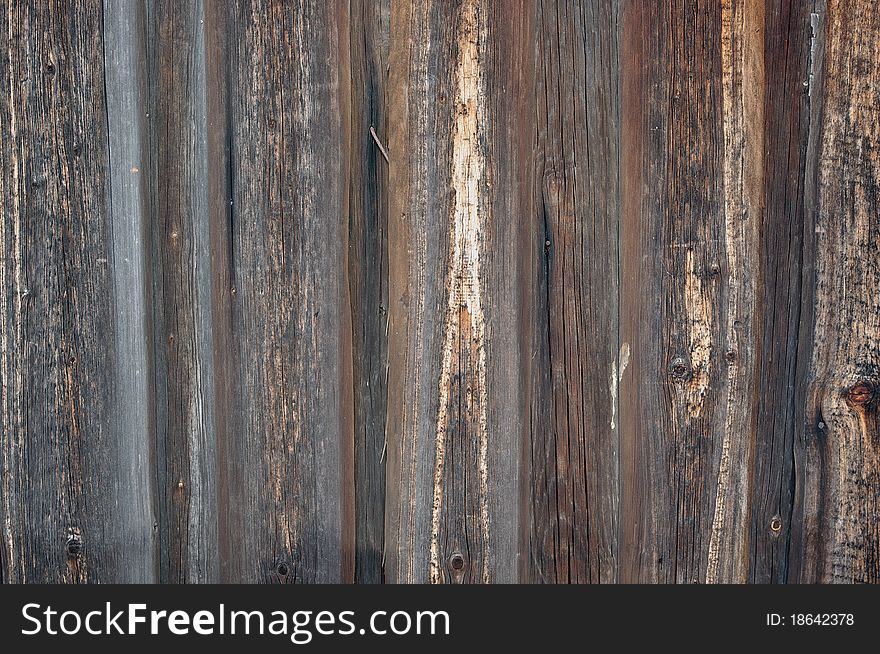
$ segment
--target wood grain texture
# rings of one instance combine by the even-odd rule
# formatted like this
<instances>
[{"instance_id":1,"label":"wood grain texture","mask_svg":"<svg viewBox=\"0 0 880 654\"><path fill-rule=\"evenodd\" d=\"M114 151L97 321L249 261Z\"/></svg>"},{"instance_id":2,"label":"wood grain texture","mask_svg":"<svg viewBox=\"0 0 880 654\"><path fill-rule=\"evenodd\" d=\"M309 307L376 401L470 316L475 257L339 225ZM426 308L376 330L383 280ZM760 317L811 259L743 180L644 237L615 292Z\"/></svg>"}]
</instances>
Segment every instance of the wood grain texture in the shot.
<instances>
[{"instance_id":1,"label":"wood grain texture","mask_svg":"<svg viewBox=\"0 0 880 654\"><path fill-rule=\"evenodd\" d=\"M880 21L868 0L671 0L654 4L629 0L297 0L72 0L0 0L0 580L4 582L719 583L880 582L878 413L880 401L880 232L878 228Z\"/></svg>"},{"instance_id":2,"label":"wood grain texture","mask_svg":"<svg viewBox=\"0 0 880 654\"><path fill-rule=\"evenodd\" d=\"M727 252L724 143L721 38L724 7L717 5L697 8L686 2L668 5L628 3L625 16L624 91L622 137L624 196L622 239L621 341L631 345L631 364L621 379L620 398L623 473L621 581L698 582L706 577L713 508L720 491L719 464L722 456L728 379L722 354L732 317L727 309L731 285L722 273L722 262Z\"/></svg>"},{"instance_id":3,"label":"wood grain texture","mask_svg":"<svg viewBox=\"0 0 880 654\"><path fill-rule=\"evenodd\" d=\"M807 207L808 181L811 174L806 154L810 127L810 84L819 85L822 81L810 72L811 24L809 3L779 2L767 4L765 26L765 107L764 214L759 249L762 272L758 308L760 341L754 395L757 399L751 511L749 580L762 583L798 581L797 574L791 570L791 544L800 525L793 517L795 497L802 479L796 468L806 423L813 422L805 403L810 353L813 346L813 269L815 252L812 246L814 228Z\"/></svg>"},{"instance_id":4,"label":"wood grain texture","mask_svg":"<svg viewBox=\"0 0 880 654\"><path fill-rule=\"evenodd\" d=\"M386 88L390 8L389 0L352 3L348 35L351 58L351 129L352 139L349 190L350 195L348 267L352 318L353 391L354 395L355 493L356 581L363 583L381 583L383 579L386 439L385 426L387 390L387 318L388 312L387 185L388 165L381 151L389 126L386 116ZM371 128L379 141L373 139Z\"/></svg>"},{"instance_id":5,"label":"wood grain texture","mask_svg":"<svg viewBox=\"0 0 880 654\"><path fill-rule=\"evenodd\" d=\"M348 245L349 98L341 81L348 78L348 59L339 42L347 39L347 19L341 3L230 3L227 23L231 192L228 218L230 338L232 346L223 365L231 407L223 433L220 462L224 498L221 521L221 578L234 581L339 582L353 578L352 462L351 337L348 275L343 266Z\"/></svg>"},{"instance_id":6,"label":"wood grain texture","mask_svg":"<svg viewBox=\"0 0 880 654\"><path fill-rule=\"evenodd\" d=\"M211 292L211 244L210 225L212 216L224 216L210 211L208 177L218 173L211 170L207 138L209 126L207 65L206 60L206 31L212 27L211 15L206 18L203 3L155 2L150 7L151 79L147 116L150 126L151 224L152 285L155 367L157 471L156 475L159 507L160 579L166 582L209 582L219 580L218 557L211 554L210 544L217 543L217 491L213 347L214 319Z\"/></svg>"},{"instance_id":7,"label":"wood grain texture","mask_svg":"<svg viewBox=\"0 0 880 654\"><path fill-rule=\"evenodd\" d=\"M519 76L527 59L520 50L529 35L524 11L503 11L498 5L468 0L458 3L392 2L388 121L397 128L390 138L389 271L389 397L387 426L389 459L386 492L386 579L397 582L493 582L517 578L517 459L521 429L519 338L516 309L517 281L517 212L515 159L493 157L514 147L518 112L514 98L521 97ZM507 193L492 190L496 183Z\"/></svg>"},{"instance_id":8,"label":"wood grain texture","mask_svg":"<svg viewBox=\"0 0 880 654\"><path fill-rule=\"evenodd\" d=\"M533 374L530 401L527 504L530 514L527 580L560 583L612 582L616 580L618 548L618 450L619 446L618 379L629 363L629 345L618 344L619 100L618 56L619 2L590 0L583 2L538 2L534 40L535 88L533 111L537 152L534 164L535 210L527 251L535 264L526 285L530 312L523 320L534 332L529 362Z\"/></svg>"},{"instance_id":9,"label":"wood grain texture","mask_svg":"<svg viewBox=\"0 0 880 654\"><path fill-rule=\"evenodd\" d=\"M880 529L877 510L880 488L878 448L880 397L880 233L877 190L880 171L876 148L880 131L880 107L877 86L880 75L880 21L871 3L828 1L827 7L817 6L816 37L825 41L811 52L824 52L824 70L818 85L814 68L810 99L821 104L820 118L816 122L815 199L813 220L815 239L815 335L811 359L808 413L803 423L806 431L797 446L804 448L799 472L803 477L801 513L795 517L804 525L802 567L799 580L812 582L877 583L880 579Z\"/></svg>"},{"instance_id":10,"label":"wood grain texture","mask_svg":"<svg viewBox=\"0 0 880 654\"><path fill-rule=\"evenodd\" d=\"M752 379L759 368L757 287L762 273L758 245L762 227L765 82L765 8L761 2L725 2L706 6L687 2L652 6L627 2L623 32L629 37L621 65L623 79L622 174L624 187L622 219L621 340L631 348L631 363L621 380L622 547L620 580L688 583L745 581L749 573L749 537L755 411L760 402Z\"/></svg>"},{"instance_id":11,"label":"wood grain texture","mask_svg":"<svg viewBox=\"0 0 880 654\"><path fill-rule=\"evenodd\" d=\"M154 580L155 539L150 465L151 459L148 344L146 339L145 196L140 175L131 169L142 167L142 122L131 112L139 84L138 35L144 16L116 5L116 20L103 21L100 2L74 2L55 7L5 1L2 6L5 44L2 57L2 227L0 231L2 307L2 512L4 580L18 582L142 582ZM115 63L114 73L105 75L100 52Z\"/></svg>"}]
</instances>

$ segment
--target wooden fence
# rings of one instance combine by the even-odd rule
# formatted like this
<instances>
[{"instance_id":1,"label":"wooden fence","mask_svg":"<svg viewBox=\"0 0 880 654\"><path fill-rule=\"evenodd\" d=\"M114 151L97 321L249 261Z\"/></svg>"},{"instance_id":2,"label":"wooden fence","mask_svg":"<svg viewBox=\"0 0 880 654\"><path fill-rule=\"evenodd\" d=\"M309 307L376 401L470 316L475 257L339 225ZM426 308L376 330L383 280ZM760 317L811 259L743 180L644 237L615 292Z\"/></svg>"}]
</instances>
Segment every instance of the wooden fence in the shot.
<instances>
[{"instance_id":1,"label":"wooden fence","mask_svg":"<svg viewBox=\"0 0 880 654\"><path fill-rule=\"evenodd\" d=\"M0 569L5 582L878 582L880 568L880 14L869 0L495 0L0 0L0 376Z\"/></svg>"}]
</instances>

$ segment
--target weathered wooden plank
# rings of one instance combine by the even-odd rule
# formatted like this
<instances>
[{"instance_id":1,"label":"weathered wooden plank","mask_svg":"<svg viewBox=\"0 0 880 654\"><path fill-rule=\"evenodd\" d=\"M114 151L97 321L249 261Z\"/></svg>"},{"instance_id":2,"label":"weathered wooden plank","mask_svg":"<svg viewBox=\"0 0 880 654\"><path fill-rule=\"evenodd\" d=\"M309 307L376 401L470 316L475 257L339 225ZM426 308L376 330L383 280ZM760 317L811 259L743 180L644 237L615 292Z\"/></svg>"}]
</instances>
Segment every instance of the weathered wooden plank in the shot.
<instances>
[{"instance_id":1,"label":"weathered wooden plank","mask_svg":"<svg viewBox=\"0 0 880 654\"><path fill-rule=\"evenodd\" d=\"M230 308L229 350L217 375L226 376L225 423L219 432L221 578L232 581L337 582L354 577L352 398L349 281L344 265L348 244L349 91L347 50L339 46L348 40L347 8L343 3L313 1L295 4L280 2L229 3L227 24L231 204L228 216L228 286L221 301Z\"/></svg>"},{"instance_id":2,"label":"weathered wooden plank","mask_svg":"<svg viewBox=\"0 0 880 654\"><path fill-rule=\"evenodd\" d=\"M523 53L530 29L525 9L467 0L459 3L392 2L388 121L394 128L389 135L389 323L388 446L386 521L386 579L395 582L468 582L513 581L517 576L518 510L518 460L522 435L520 329L517 322L519 209L517 160L494 155L516 153L521 114L517 105L525 90L520 77L530 58Z\"/></svg>"},{"instance_id":3,"label":"weathered wooden plank","mask_svg":"<svg viewBox=\"0 0 880 654\"><path fill-rule=\"evenodd\" d=\"M761 280L757 307L759 342L755 388L751 394L756 399L755 442L752 489L749 505L751 514L748 580L763 583L797 581L797 575L790 572L790 544L801 523L792 515L799 478L795 465L804 439L804 427L815 419L804 414L810 355L813 344L813 292L814 226L812 217L805 209L807 145L810 126L810 2L775 2L766 4L764 33L765 87L764 209L760 245Z\"/></svg>"},{"instance_id":4,"label":"weathered wooden plank","mask_svg":"<svg viewBox=\"0 0 880 654\"><path fill-rule=\"evenodd\" d=\"M722 3L711 5L683 2L667 6L628 2L624 14L621 150L622 200L621 340L631 351L631 363L621 378L622 544L620 577L621 581L666 582L738 581L746 578L747 531L753 400L749 383L755 368L755 288L758 272L756 241L761 220L762 82L760 41L762 3Z\"/></svg>"},{"instance_id":5,"label":"weathered wooden plank","mask_svg":"<svg viewBox=\"0 0 880 654\"><path fill-rule=\"evenodd\" d=\"M222 205L219 214L209 201L210 178L225 177L225 169L209 159L208 126L216 116L208 113L209 73L206 32L216 21L201 1L186 3L159 1L149 4L148 31L150 157L148 168L151 198L152 330L155 359L157 479L159 507L160 579L164 582L210 582L219 580L219 560L210 544L218 542L213 334L211 221L226 218ZM223 58L223 50L209 54Z\"/></svg>"},{"instance_id":6,"label":"weathered wooden plank","mask_svg":"<svg viewBox=\"0 0 880 654\"><path fill-rule=\"evenodd\" d=\"M617 577L618 445L617 385L619 373L628 365L629 349L618 345L618 243L619 199L618 176L619 102L618 58L619 2L590 0L583 2L538 2L534 54L536 82L534 107L537 147L535 166L536 206L527 253L535 264L525 298L531 311L524 322L535 330L530 360L532 375L527 476L529 483L527 505L530 515L526 580L561 583L613 582Z\"/></svg>"},{"instance_id":7,"label":"weathered wooden plank","mask_svg":"<svg viewBox=\"0 0 880 654\"><path fill-rule=\"evenodd\" d=\"M2 171L0 241L2 403L0 434L2 441L2 519L4 580L19 582L151 581L155 578L153 504L149 475L151 455L148 350L145 327L146 282L143 254L145 206L141 179L143 123L137 116L140 83L138 60L143 14L116 2L107 3L112 16L103 16L100 2L74 2L55 7L5 1L2 7L5 43L0 68L2 79Z\"/></svg>"},{"instance_id":8,"label":"weathered wooden plank","mask_svg":"<svg viewBox=\"0 0 880 654\"><path fill-rule=\"evenodd\" d=\"M381 583L383 578L385 480L385 433L387 358L387 308L388 304L387 269L387 163L381 150L389 127L385 116L388 36L390 29L389 0L352 3L348 41L340 46L350 48L351 66L351 126L352 140L349 187L350 209L348 264L352 314L352 347L354 396L356 580L362 583Z\"/></svg>"},{"instance_id":9,"label":"weathered wooden plank","mask_svg":"<svg viewBox=\"0 0 880 654\"><path fill-rule=\"evenodd\" d=\"M803 514L794 516L804 525L799 580L809 582L880 583L880 520L877 513L880 494L880 460L878 414L880 407L880 223L878 219L878 185L880 166L877 149L880 132L880 20L872 3L830 0L815 7L812 79L809 100L819 105L812 123L817 169L809 171L815 181L812 223L815 242L815 330L810 367L807 413L800 423L806 428L797 445L804 450L796 472ZM823 61L824 71L816 68Z\"/></svg>"},{"instance_id":10,"label":"weathered wooden plank","mask_svg":"<svg viewBox=\"0 0 880 654\"><path fill-rule=\"evenodd\" d=\"M115 436L118 450L112 465L113 501L124 517L114 524L110 539L125 563L114 578L116 582L148 582L156 579L156 542L155 491L152 474L155 444L152 437L154 424L149 333L148 211L147 184L143 174L147 160L147 126L143 108L146 95L144 6L135 0L105 0L103 17L104 33L104 56L109 167L111 234L112 249L110 262L113 277L114 307L113 336L115 340L114 384ZM102 347L97 340L91 347Z\"/></svg>"}]
</instances>

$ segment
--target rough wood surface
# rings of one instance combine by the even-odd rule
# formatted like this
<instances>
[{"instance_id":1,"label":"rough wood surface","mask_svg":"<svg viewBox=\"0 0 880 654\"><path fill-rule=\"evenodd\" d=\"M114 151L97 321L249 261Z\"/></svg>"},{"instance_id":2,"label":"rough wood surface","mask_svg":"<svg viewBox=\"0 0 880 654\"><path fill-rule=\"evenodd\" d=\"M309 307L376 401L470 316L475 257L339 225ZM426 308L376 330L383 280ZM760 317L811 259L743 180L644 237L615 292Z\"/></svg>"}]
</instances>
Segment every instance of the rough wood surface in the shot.
<instances>
[{"instance_id":1,"label":"rough wood surface","mask_svg":"<svg viewBox=\"0 0 880 654\"><path fill-rule=\"evenodd\" d=\"M387 363L388 276L387 180L389 163L383 154L389 129L386 108L386 87L390 14L390 0L352 4L348 38L351 56L351 145L348 267L352 321L355 469L355 530L356 546L355 579L363 584L383 582L386 436L385 432Z\"/></svg>"},{"instance_id":2,"label":"rough wood surface","mask_svg":"<svg viewBox=\"0 0 880 654\"><path fill-rule=\"evenodd\" d=\"M123 3L110 3L111 14L103 21L100 3L71 2L56 12L31 3L4 2L2 66L2 227L0 239L3 308L0 335L2 354L2 519L4 580L20 582L143 582L155 580L155 544L148 347L146 338L145 191L142 174L145 134L136 103L143 79L137 49L144 15ZM111 74L106 73L101 53L113 64Z\"/></svg>"},{"instance_id":3,"label":"rough wood surface","mask_svg":"<svg viewBox=\"0 0 880 654\"><path fill-rule=\"evenodd\" d=\"M805 431L797 444L803 480L797 519L802 526L803 552L799 580L811 582L880 583L880 527L878 523L878 499L880 495L880 419L880 226L877 194L880 169L877 147L880 136L880 20L871 2L846 3L833 0L817 8L811 99L819 105L812 128L816 129L813 177L815 200L812 206L815 244L815 329L810 367L807 413L800 422ZM819 62L824 62L820 85L815 84Z\"/></svg>"},{"instance_id":4,"label":"rough wood surface","mask_svg":"<svg viewBox=\"0 0 880 654\"><path fill-rule=\"evenodd\" d=\"M528 40L526 11L504 11L491 4L468 0L460 3L392 2L389 121L396 129L390 140L389 295L388 473L386 491L386 579L398 582L513 582L517 573L517 465L522 416L519 320L516 312L518 261L516 216L520 212L516 146L519 120L515 98L524 96L519 77L528 60L519 47Z\"/></svg>"},{"instance_id":5,"label":"rough wood surface","mask_svg":"<svg viewBox=\"0 0 880 654\"><path fill-rule=\"evenodd\" d=\"M621 580L688 583L741 580L746 571L749 471L752 448L753 376L755 369L755 286L759 273L756 246L761 217L762 79L760 44L763 8L757 3L721 3L699 7L686 3L627 3L623 28L626 47L621 61L623 117L621 131L623 202L621 230L621 344L632 352L629 367L623 371L620 386L622 496Z\"/></svg>"},{"instance_id":6,"label":"rough wood surface","mask_svg":"<svg viewBox=\"0 0 880 654\"><path fill-rule=\"evenodd\" d=\"M229 206L228 214L228 314L214 320L228 320L230 349L224 353L223 373L229 380L224 400L230 406L223 429L218 429L223 506L220 521L222 579L278 580L284 582L338 582L353 578L352 462L351 337L348 273L343 265L348 247L349 96L342 82L348 80L347 18L341 3L230 2L226 26L228 54Z\"/></svg>"},{"instance_id":7,"label":"rough wood surface","mask_svg":"<svg viewBox=\"0 0 880 654\"><path fill-rule=\"evenodd\" d=\"M560 583L615 582L617 575L618 537L618 457L620 420L617 394L619 377L629 364L629 345L618 343L619 91L619 2L541 2L536 10L534 42L535 94L528 113L535 125L536 153L534 164L535 206L528 228L528 257L533 265L525 284L529 304L525 322L534 333L529 359L532 383L530 398L527 505L531 514L527 580Z\"/></svg>"},{"instance_id":8,"label":"rough wood surface","mask_svg":"<svg viewBox=\"0 0 880 654\"><path fill-rule=\"evenodd\" d=\"M675 0L653 3L630 0L301 0L72 0L0 0L0 579L4 582L574 582L880 582L880 452L880 232L878 228L880 21L868 0Z\"/></svg>"},{"instance_id":9,"label":"rough wood surface","mask_svg":"<svg viewBox=\"0 0 880 654\"><path fill-rule=\"evenodd\" d=\"M211 210L209 177L219 174L211 170L207 138L209 126L217 117L208 113L209 73L206 58L206 34L217 17L205 15L202 3L155 2L150 8L148 40L154 44L149 59L151 87L145 114L150 125L150 168L152 216L151 231L153 325L157 466L156 472L159 513L159 569L162 582L215 582L219 580L219 560L204 544L218 542L215 427L214 320L211 292ZM180 98L180 102L167 103L169 97Z\"/></svg>"}]
</instances>

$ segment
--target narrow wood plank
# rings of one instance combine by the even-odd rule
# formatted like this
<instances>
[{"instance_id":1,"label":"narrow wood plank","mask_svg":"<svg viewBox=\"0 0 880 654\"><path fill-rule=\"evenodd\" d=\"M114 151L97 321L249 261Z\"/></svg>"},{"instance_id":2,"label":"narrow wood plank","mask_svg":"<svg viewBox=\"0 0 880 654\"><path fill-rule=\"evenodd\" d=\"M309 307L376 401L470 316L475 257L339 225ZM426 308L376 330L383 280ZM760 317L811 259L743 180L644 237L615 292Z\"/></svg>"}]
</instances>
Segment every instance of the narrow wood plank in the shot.
<instances>
[{"instance_id":1,"label":"narrow wood plank","mask_svg":"<svg viewBox=\"0 0 880 654\"><path fill-rule=\"evenodd\" d=\"M619 196L618 173L619 105L618 55L619 3L614 0L573 2L538 2L535 31L536 88L533 112L537 145L535 211L527 253L535 263L531 283L526 282L530 312L525 322L535 329L529 363L533 371L527 471L529 483L529 537L526 580L559 583L612 582L617 578L618 528L618 433L617 392L619 375L628 365L629 345L618 344L618 252Z\"/></svg>"},{"instance_id":2,"label":"narrow wood plank","mask_svg":"<svg viewBox=\"0 0 880 654\"><path fill-rule=\"evenodd\" d=\"M812 431L814 419L805 409L811 352L813 348L813 272L815 230L813 216L806 210L809 181L806 175L808 141L810 136L811 60L811 38L810 3L781 1L766 4L764 29L765 101L764 217L762 223L760 247L761 280L758 307L760 343L756 368L754 440L753 486L749 503L751 515L749 531L749 581L764 583L797 582L797 574L791 571L791 545L799 540L798 533L803 527L802 518L795 514L795 503L802 477L797 471L797 461L802 455L805 427Z\"/></svg>"},{"instance_id":3,"label":"narrow wood plank","mask_svg":"<svg viewBox=\"0 0 880 654\"><path fill-rule=\"evenodd\" d=\"M222 220L226 214L213 213L209 199L210 179L227 172L209 159L208 138L209 122L215 117L208 112L209 74L206 31L212 29L212 15L206 15L203 1L187 3L159 1L151 4L148 25L150 159L148 169L151 198L152 329L155 358L157 478L159 506L160 579L164 582L216 582L219 578L219 559L212 550L217 540L217 489L213 349L214 345L211 267L211 218ZM224 51L209 53L222 60Z\"/></svg>"},{"instance_id":4,"label":"narrow wood plank","mask_svg":"<svg viewBox=\"0 0 880 654\"><path fill-rule=\"evenodd\" d=\"M627 1L624 10L622 76L621 174L622 184L621 341L631 349L631 361L620 382L622 483L621 498L621 581L666 582L741 581L747 576L748 522L753 401L749 383L755 369L755 287L758 275L757 238L760 229L762 128L760 47L761 3L722 3L711 5L683 2L667 6Z\"/></svg>"},{"instance_id":5,"label":"narrow wood plank","mask_svg":"<svg viewBox=\"0 0 880 654\"><path fill-rule=\"evenodd\" d=\"M355 486L356 581L363 583L381 583L383 579L386 444L385 440L388 288L387 283L387 183L388 165L382 152L390 125L386 120L385 82L387 74L387 51L390 26L390 0L352 3L348 42L339 44L351 50L351 119L350 210L348 268L350 283L352 320L355 456Z\"/></svg>"},{"instance_id":6,"label":"narrow wood plank","mask_svg":"<svg viewBox=\"0 0 880 654\"><path fill-rule=\"evenodd\" d=\"M155 464L154 419L154 402L151 378L152 355L149 333L150 304L148 258L148 216L150 211L145 171L147 164L147 121L144 110L146 95L146 32L144 6L135 0L105 0L103 18L107 125L109 140L109 177L114 307L113 335L115 346L113 410L115 414L115 435L117 451L110 478L115 494L104 499L124 516L114 526L110 539L123 563L113 579L119 583L151 582L156 580L157 528L153 469Z\"/></svg>"},{"instance_id":7,"label":"narrow wood plank","mask_svg":"<svg viewBox=\"0 0 880 654\"><path fill-rule=\"evenodd\" d=\"M339 582L354 578L354 543L351 324L348 276L344 264L348 247L349 71L347 55L348 23L346 4L333 2L288 3L277 1L229 3L227 28L231 206L228 217L228 297L220 301L229 306L231 324L224 366L227 411L219 435L220 512L221 578L230 581Z\"/></svg>"},{"instance_id":8,"label":"narrow wood plank","mask_svg":"<svg viewBox=\"0 0 880 654\"><path fill-rule=\"evenodd\" d=\"M147 342L145 324L146 283L143 263L144 211L141 176L143 123L138 117L142 77L138 67L144 16L132 7L108 2L109 19L99 2L73 2L58 6L4 2L1 11L5 42L0 68L2 135L0 251L2 406L0 416L3 564L5 582L143 582L155 580L153 497L150 482L151 457Z\"/></svg>"},{"instance_id":9,"label":"narrow wood plank","mask_svg":"<svg viewBox=\"0 0 880 654\"><path fill-rule=\"evenodd\" d=\"M880 520L877 513L880 494L880 306L880 222L878 218L878 184L880 165L877 148L880 132L880 20L872 3L828 0L827 9L817 2L812 23L817 38L825 40L811 49L825 69L814 69L809 98L820 105L820 120L814 120L817 167L814 210L816 267L815 331L810 373L809 402L798 481L803 487L803 548L800 582L880 583Z\"/></svg>"},{"instance_id":10,"label":"narrow wood plank","mask_svg":"<svg viewBox=\"0 0 880 654\"><path fill-rule=\"evenodd\" d=\"M522 340L518 320L519 234L523 186L516 156L523 115L517 102L527 95L521 77L530 59L524 52L530 28L526 9L468 0L458 3L392 2L388 121L390 125L389 294L389 364L388 449L386 521L386 578L393 582L508 582L517 578L518 515L518 461L523 428L520 351Z\"/></svg>"}]
</instances>

